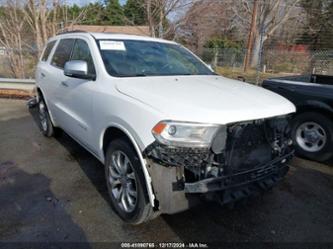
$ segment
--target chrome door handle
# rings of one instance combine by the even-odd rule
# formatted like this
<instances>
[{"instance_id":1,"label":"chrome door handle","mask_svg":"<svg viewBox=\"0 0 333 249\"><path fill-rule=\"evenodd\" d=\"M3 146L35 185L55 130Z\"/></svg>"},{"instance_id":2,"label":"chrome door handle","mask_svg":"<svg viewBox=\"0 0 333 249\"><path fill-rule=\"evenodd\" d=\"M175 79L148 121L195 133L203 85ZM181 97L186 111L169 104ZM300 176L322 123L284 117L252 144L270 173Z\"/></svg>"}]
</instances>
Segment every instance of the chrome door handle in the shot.
<instances>
[{"instance_id":1,"label":"chrome door handle","mask_svg":"<svg viewBox=\"0 0 333 249\"><path fill-rule=\"evenodd\" d=\"M68 87L68 84L64 81L62 81L61 84L62 86L67 87Z\"/></svg>"},{"instance_id":2,"label":"chrome door handle","mask_svg":"<svg viewBox=\"0 0 333 249\"><path fill-rule=\"evenodd\" d=\"M45 78L47 76L43 73L40 74L42 78Z\"/></svg>"}]
</instances>

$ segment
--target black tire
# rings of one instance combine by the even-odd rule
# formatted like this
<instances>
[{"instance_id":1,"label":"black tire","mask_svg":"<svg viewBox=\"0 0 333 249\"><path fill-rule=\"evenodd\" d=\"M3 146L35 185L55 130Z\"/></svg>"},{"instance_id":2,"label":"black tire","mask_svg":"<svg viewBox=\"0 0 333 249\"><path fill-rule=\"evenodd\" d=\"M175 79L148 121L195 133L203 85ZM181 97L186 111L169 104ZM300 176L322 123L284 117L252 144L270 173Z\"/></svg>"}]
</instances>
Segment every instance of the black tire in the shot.
<instances>
[{"instance_id":1,"label":"black tire","mask_svg":"<svg viewBox=\"0 0 333 249\"><path fill-rule=\"evenodd\" d=\"M144 177L140 161L134 150L126 139L117 139L110 142L107 148L106 154L105 167L105 175L109 194L111 201L111 206L121 219L127 223L134 224L139 224L147 221L151 218L153 214L153 210L150 204L146 188L145 178ZM112 192L112 189L109 178L110 176L110 167L109 167L112 163L112 155L119 151L125 154L128 158L132 166L136 181L136 188L137 196L135 205L134 210L126 212L121 206Z\"/></svg>"},{"instance_id":2,"label":"black tire","mask_svg":"<svg viewBox=\"0 0 333 249\"><path fill-rule=\"evenodd\" d=\"M296 115L292 123L292 136L295 147L296 154L302 157L317 161L324 162L330 159L333 155L333 121L329 118L322 114L313 112L307 112ZM302 126L300 125L304 124L308 122L312 122L318 124L322 127L325 132L326 136L326 141L321 149L315 152L308 151L303 149L296 139L297 135L297 130Z\"/></svg>"},{"instance_id":3,"label":"black tire","mask_svg":"<svg viewBox=\"0 0 333 249\"><path fill-rule=\"evenodd\" d=\"M39 122L40 128L44 136L49 137L51 137L55 135L55 128L52 123L46 104L43 98L41 97L39 101L37 106L39 117Z\"/></svg>"}]
</instances>

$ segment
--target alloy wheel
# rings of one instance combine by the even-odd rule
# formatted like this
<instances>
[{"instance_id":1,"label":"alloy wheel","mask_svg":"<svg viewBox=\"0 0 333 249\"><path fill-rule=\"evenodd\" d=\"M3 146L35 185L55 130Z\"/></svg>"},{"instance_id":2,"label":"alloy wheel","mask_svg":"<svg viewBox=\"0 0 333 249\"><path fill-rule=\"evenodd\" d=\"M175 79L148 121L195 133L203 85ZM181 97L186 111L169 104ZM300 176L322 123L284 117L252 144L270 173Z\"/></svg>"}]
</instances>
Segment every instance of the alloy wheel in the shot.
<instances>
[{"instance_id":1,"label":"alloy wheel","mask_svg":"<svg viewBox=\"0 0 333 249\"><path fill-rule=\"evenodd\" d=\"M133 167L127 155L123 152L118 150L113 152L111 156L111 161L108 166L108 178L109 184L111 188L111 193L116 201L120 208L127 213L131 212L135 209L137 202L137 195L138 197L137 188L137 182L134 171Z\"/></svg>"},{"instance_id":2,"label":"alloy wheel","mask_svg":"<svg viewBox=\"0 0 333 249\"><path fill-rule=\"evenodd\" d=\"M46 107L43 101L40 101L39 104L39 117L41 126L43 131L47 131L48 126L47 115Z\"/></svg>"}]
</instances>

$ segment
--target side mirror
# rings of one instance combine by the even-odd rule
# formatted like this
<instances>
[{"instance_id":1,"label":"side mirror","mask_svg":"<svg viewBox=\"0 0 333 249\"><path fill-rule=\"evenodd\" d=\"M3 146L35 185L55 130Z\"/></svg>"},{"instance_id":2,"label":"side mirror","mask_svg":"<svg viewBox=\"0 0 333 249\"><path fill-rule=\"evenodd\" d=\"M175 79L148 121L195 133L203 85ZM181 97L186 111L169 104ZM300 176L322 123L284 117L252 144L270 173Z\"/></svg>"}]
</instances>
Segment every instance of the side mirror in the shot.
<instances>
[{"instance_id":1,"label":"side mirror","mask_svg":"<svg viewBox=\"0 0 333 249\"><path fill-rule=\"evenodd\" d=\"M88 74L88 65L86 61L78 60L72 60L65 63L64 71L64 75L75 78L86 79L94 80L95 79L95 75L92 75Z\"/></svg>"}]
</instances>

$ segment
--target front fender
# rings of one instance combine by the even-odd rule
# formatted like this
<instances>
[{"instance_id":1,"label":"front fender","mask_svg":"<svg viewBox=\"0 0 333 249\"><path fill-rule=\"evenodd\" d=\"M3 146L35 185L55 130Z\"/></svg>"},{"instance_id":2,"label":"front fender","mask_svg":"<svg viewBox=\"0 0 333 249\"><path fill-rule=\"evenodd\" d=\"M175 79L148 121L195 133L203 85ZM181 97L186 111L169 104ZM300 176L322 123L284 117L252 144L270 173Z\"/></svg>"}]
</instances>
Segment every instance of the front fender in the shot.
<instances>
[{"instance_id":1,"label":"front fender","mask_svg":"<svg viewBox=\"0 0 333 249\"><path fill-rule=\"evenodd\" d=\"M148 195L150 204L154 207L154 203L155 197L152 187L152 181L147 168L147 163L142 154L142 149L141 151L140 146L144 146L142 142L139 138L138 136L133 129L122 120L118 118L113 117L114 122L110 122L108 126L104 130L101 135L99 141L100 145L100 149L99 151L103 154L99 156L101 157L103 162L105 162L105 157L103 151L103 141L104 135L107 129L110 128L116 128L120 130L125 133L130 140L139 158L145 178Z\"/></svg>"}]
</instances>

